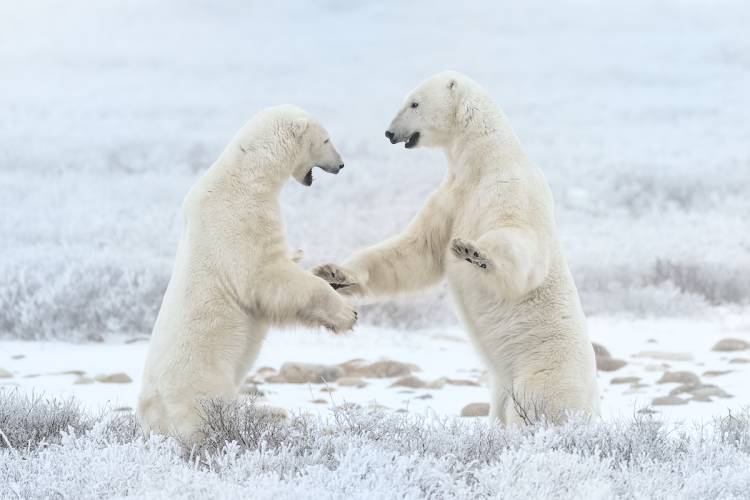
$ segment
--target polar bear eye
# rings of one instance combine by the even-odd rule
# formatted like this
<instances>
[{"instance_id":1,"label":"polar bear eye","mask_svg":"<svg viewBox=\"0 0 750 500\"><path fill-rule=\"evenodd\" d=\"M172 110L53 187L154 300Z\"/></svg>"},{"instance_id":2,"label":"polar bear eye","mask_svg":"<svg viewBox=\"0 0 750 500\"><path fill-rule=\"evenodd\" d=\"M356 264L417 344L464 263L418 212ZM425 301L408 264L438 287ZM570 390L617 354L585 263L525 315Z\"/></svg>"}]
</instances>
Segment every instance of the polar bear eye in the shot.
<instances>
[{"instance_id":1,"label":"polar bear eye","mask_svg":"<svg viewBox=\"0 0 750 500\"><path fill-rule=\"evenodd\" d=\"M329 143L329 139L325 139L323 143L325 144Z\"/></svg>"},{"instance_id":2,"label":"polar bear eye","mask_svg":"<svg viewBox=\"0 0 750 500\"><path fill-rule=\"evenodd\" d=\"M419 105L420 104L416 102L412 102L410 106L412 108L417 108Z\"/></svg>"}]
</instances>

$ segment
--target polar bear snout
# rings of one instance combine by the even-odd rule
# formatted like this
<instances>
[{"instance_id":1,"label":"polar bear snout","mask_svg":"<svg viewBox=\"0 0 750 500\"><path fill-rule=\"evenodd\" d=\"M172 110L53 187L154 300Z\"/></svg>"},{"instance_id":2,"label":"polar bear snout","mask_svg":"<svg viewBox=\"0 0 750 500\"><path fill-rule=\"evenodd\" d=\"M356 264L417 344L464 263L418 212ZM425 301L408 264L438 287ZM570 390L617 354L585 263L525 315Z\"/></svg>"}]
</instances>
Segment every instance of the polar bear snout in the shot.
<instances>
[{"instance_id":1,"label":"polar bear snout","mask_svg":"<svg viewBox=\"0 0 750 500\"><path fill-rule=\"evenodd\" d=\"M310 186L314 180L313 175L313 168L319 168L327 173L338 174L344 167L344 163L341 156L338 152L322 127L318 126L317 137L311 141L309 152L306 159L302 161L294 174L295 178L301 183L306 186Z\"/></svg>"},{"instance_id":2,"label":"polar bear snout","mask_svg":"<svg viewBox=\"0 0 750 500\"><path fill-rule=\"evenodd\" d=\"M341 163L337 165L315 165L319 168L323 170L328 173L337 174L344 168L344 165L345 164Z\"/></svg>"},{"instance_id":3,"label":"polar bear snout","mask_svg":"<svg viewBox=\"0 0 750 500\"><path fill-rule=\"evenodd\" d=\"M405 142L405 148L412 148L417 146L419 141L420 135L419 131L414 132L410 134L397 134L389 130L385 132L385 136L390 140L391 144L396 144L401 142Z\"/></svg>"},{"instance_id":4,"label":"polar bear snout","mask_svg":"<svg viewBox=\"0 0 750 500\"><path fill-rule=\"evenodd\" d=\"M319 168L323 170L328 173L337 174L344 168L344 163L340 163L331 165L325 164L317 164L312 167L307 171L302 179L298 179L299 182L306 186L310 186L314 179L312 174L313 168Z\"/></svg>"}]
</instances>

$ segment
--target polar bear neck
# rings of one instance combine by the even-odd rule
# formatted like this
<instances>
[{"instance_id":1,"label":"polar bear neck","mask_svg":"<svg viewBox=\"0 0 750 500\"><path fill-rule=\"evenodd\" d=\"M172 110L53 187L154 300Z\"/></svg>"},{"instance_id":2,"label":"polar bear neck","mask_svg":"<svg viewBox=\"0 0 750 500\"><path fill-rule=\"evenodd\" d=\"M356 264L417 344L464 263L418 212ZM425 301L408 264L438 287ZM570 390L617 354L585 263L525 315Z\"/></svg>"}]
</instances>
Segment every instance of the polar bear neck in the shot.
<instances>
[{"instance_id":1,"label":"polar bear neck","mask_svg":"<svg viewBox=\"0 0 750 500\"><path fill-rule=\"evenodd\" d=\"M251 140L238 138L231 142L218 159L215 165L220 177L227 185L225 187L248 194L277 196L297 164L301 161L298 153L294 148L286 147L287 141L278 137L276 133L253 137Z\"/></svg>"},{"instance_id":2,"label":"polar bear neck","mask_svg":"<svg viewBox=\"0 0 750 500\"><path fill-rule=\"evenodd\" d=\"M262 213L272 211L274 219L281 216L278 212L278 200L281 189L289 177L287 163L294 160L278 149L278 157L269 156L268 151L252 150L248 147L239 148L236 144L230 144L218 159L195 185L188 197L187 206L199 208L201 212L209 207L222 207L226 213L241 214L245 218L250 214L258 212L258 207L263 207Z\"/></svg>"},{"instance_id":3,"label":"polar bear neck","mask_svg":"<svg viewBox=\"0 0 750 500\"><path fill-rule=\"evenodd\" d=\"M459 133L455 134L443 148L448 160L449 172L454 179L465 180L481 178L489 173L511 173L527 163L527 157L518 138L502 110L490 100L482 103L475 102L470 104L474 110L472 116Z\"/></svg>"}]
</instances>

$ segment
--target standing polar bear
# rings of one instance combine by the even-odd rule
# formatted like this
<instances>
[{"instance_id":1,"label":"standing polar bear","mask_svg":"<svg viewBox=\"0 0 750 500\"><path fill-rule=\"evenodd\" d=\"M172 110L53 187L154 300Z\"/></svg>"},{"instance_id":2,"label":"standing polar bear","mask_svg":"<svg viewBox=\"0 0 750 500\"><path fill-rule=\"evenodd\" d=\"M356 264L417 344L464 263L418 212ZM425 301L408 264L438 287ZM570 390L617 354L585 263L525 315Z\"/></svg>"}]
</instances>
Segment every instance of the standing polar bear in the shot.
<instances>
[{"instance_id":1,"label":"standing polar bear","mask_svg":"<svg viewBox=\"0 0 750 500\"><path fill-rule=\"evenodd\" d=\"M310 327L324 327L336 333L352 329L357 314L325 281L303 270L288 256L278 199L283 184L291 176L306 186L311 185L313 166L335 174L343 167L341 159L322 126L300 109L292 106L281 106L264 110L252 118L237 134L217 160L190 190L182 206L183 230L172 275L154 327L138 405L138 417L146 431L174 434L189 441L199 437L201 400L211 398L232 399L236 396L270 326L301 324Z\"/></svg>"},{"instance_id":2,"label":"standing polar bear","mask_svg":"<svg viewBox=\"0 0 750 500\"><path fill-rule=\"evenodd\" d=\"M353 254L341 267L329 263L313 270L346 295L380 297L426 288L446 276L469 334L487 366L491 381L491 417L506 423L521 422L541 414L553 421L561 420L569 410L598 415L599 398L594 355L587 333L578 294L556 236L552 194L542 173L528 159L502 111L479 84L453 71L432 76L409 95L385 135L394 143L405 142L406 149L420 146L442 148L448 157L448 175L401 235Z\"/></svg>"}]
</instances>

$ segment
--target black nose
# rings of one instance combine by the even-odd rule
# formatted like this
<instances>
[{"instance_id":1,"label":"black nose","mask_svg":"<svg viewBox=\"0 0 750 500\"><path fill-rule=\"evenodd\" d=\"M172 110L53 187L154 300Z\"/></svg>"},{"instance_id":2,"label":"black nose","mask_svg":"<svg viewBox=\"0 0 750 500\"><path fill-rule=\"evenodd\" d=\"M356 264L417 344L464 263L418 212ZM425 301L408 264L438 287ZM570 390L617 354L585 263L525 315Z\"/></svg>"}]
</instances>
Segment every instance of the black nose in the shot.
<instances>
[{"instance_id":1,"label":"black nose","mask_svg":"<svg viewBox=\"0 0 750 500\"><path fill-rule=\"evenodd\" d=\"M338 168L339 168L339 170L344 168L344 164L342 164L344 163L340 164Z\"/></svg>"},{"instance_id":2,"label":"black nose","mask_svg":"<svg viewBox=\"0 0 750 500\"><path fill-rule=\"evenodd\" d=\"M394 133L390 131L386 131L385 134L386 138L389 138L387 139L392 140L394 136Z\"/></svg>"}]
</instances>

